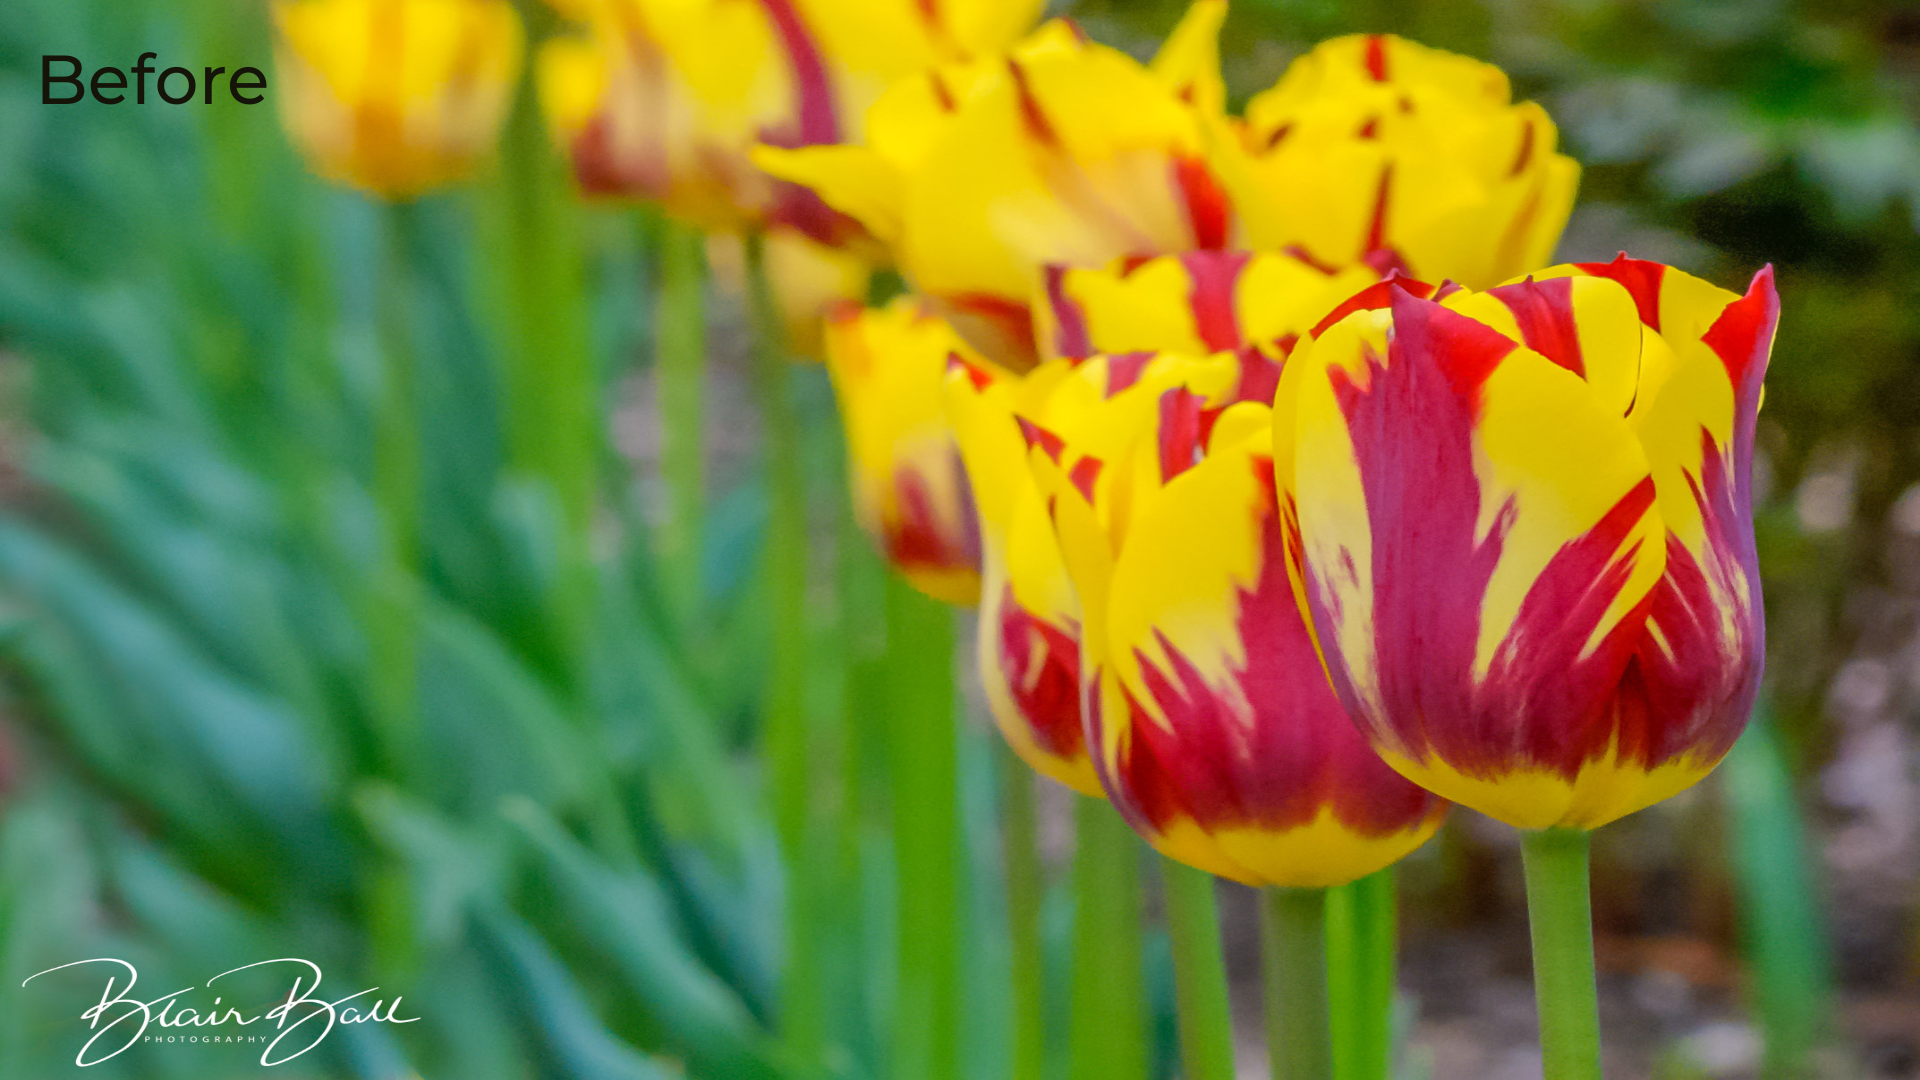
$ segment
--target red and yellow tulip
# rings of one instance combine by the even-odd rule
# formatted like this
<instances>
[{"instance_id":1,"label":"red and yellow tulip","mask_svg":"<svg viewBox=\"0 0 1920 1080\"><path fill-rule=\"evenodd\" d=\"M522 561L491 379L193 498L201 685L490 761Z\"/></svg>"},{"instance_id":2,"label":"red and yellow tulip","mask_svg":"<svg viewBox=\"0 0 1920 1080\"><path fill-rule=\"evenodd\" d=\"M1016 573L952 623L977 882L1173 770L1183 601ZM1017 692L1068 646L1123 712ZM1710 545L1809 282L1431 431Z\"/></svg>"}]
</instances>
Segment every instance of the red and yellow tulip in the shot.
<instances>
[{"instance_id":1,"label":"red and yellow tulip","mask_svg":"<svg viewBox=\"0 0 1920 1080\"><path fill-rule=\"evenodd\" d=\"M1237 236L1233 213L1207 162L1208 128L1202 110L1220 100L1212 43L1225 7L1223 0L1200 0L1152 70L1087 38L1070 22L1050 22L1002 56L934 68L896 84L872 108L864 144L798 150L764 149L755 159L776 175L807 185L886 244L914 288L937 299L956 327L990 357L1020 368L1035 362L1029 301L1042 265L1101 266L1117 258L1225 247Z\"/></svg>"},{"instance_id":2,"label":"red and yellow tulip","mask_svg":"<svg viewBox=\"0 0 1920 1080\"><path fill-rule=\"evenodd\" d=\"M1201 358L1171 353L1095 356L1078 365L1053 396L1077 398L1078 409L1053 408L1059 427L1028 426L1031 457L1080 606L1087 735L1101 786L1131 825L1164 854L1212 873L1258 886L1323 887L1345 883L1397 861L1434 833L1446 804L1389 769L1347 718L1325 679L1289 582L1271 459L1271 360L1247 350Z\"/></svg>"},{"instance_id":3,"label":"red and yellow tulip","mask_svg":"<svg viewBox=\"0 0 1920 1080\"><path fill-rule=\"evenodd\" d=\"M1382 286L1295 351L1282 378L1275 419L1276 473L1287 512L1297 583L1331 679L1345 707L1389 764L1427 789L1522 828L1596 827L1670 796L1700 780L1727 753L1751 712L1762 669L1764 627L1752 521L1751 463L1757 410L1779 307L1769 269L1740 297L1669 267L1622 258L1612 263L1563 266L1481 293Z\"/></svg>"},{"instance_id":4,"label":"red and yellow tulip","mask_svg":"<svg viewBox=\"0 0 1920 1080\"><path fill-rule=\"evenodd\" d=\"M1512 102L1506 74L1494 66L1387 35L1356 35L1327 41L1296 61L1275 86L1251 99L1234 135L1221 141L1220 170L1255 249L1293 250L1332 268L1367 260L1381 270L1397 267L1419 278L1484 288L1547 264L1571 210L1580 169L1571 158L1556 152L1556 128L1539 104Z\"/></svg>"},{"instance_id":5,"label":"red and yellow tulip","mask_svg":"<svg viewBox=\"0 0 1920 1080\"><path fill-rule=\"evenodd\" d=\"M836 392L845 429L856 515L898 571L928 596L953 604L975 604L980 594L980 532L968 481L944 411L942 388L950 356L965 355L978 366L985 363L967 349L950 327L918 300L904 296L881 310L847 305L826 320L825 358Z\"/></svg>"},{"instance_id":6,"label":"red and yellow tulip","mask_svg":"<svg viewBox=\"0 0 1920 1080\"><path fill-rule=\"evenodd\" d=\"M1034 300L1049 360L1022 377L973 360L952 365L947 376L947 408L978 503L983 554L978 653L981 678L997 722L1014 748L1040 772L1088 794L1100 794L1099 782L1085 748L1081 712L1080 608L1040 489L1029 470L1022 419L1074 434L1076 443L1111 455L1133 442L1155 406L1147 391L1171 389L1182 370L1169 364L1149 365L1150 350L1239 351L1230 372L1245 381L1233 391L1250 399L1270 399L1279 379L1278 357L1311 327L1333 300L1373 276L1365 269L1334 277L1288 256L1194 252L1142 261L1124 260L1102 269L1046 269ZM1086 358L1102 350L1116 355L1082 372Z\"/></svg>"},{"instance_id":7,"label":"red and yellow tulip","mask_svg":"<svg viewBox=\"0 0 1920 1080\"><path fill-rule=\"evenodd\" d=\"M520 70L524 36L518 16L507 0L288 0L274 7L279 98L284 126L313 169L327 179L387 198L406 198L465 177L493 152Z\"/></svg>"}]
</instances>

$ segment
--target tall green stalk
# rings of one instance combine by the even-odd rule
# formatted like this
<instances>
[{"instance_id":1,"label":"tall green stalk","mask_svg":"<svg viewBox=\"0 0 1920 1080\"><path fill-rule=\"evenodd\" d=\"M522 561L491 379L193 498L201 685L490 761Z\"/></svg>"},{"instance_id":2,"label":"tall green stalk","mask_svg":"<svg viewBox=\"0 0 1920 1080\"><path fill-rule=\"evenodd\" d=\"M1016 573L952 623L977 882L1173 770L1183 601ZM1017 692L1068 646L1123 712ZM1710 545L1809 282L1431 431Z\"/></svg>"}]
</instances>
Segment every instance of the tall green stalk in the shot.
<instances>
[{"instance_id":1,"label":"tall green stalk","mask_svg":"<svg viewBox=\"0 0 1920 1080\"><path fill-rule=\"evenodd\" d=\"M417 770L420 757L418 634L421 544L421 449L412 322L415 287L414 264L417 207L403 203L384 206L380 277L375 318L384 378L373 424L373 492L385 532L383 559L372 579L362 607L371 667L369 691L381 775L402 784ZM361 886L372 968L384 978L403 979L411 973L416 957L409 875L399 860L385 855L371 866Z\"/></svg>"},{"instance_id":2,"label":"tall green stalk","mask_svg":"<svg viewBox=\"0 0 1920 1080\"><path fill-rule=\"evenodd\" d=\"M569 174L546 131L530 81L521 86L504 130L498 169L481 200L481 271L498 341L509 478L543 498L552 513L556 539L550 588L542 599L545 632L521 642L539 652L555 684L577 697L584 693L583 659L591 654L596 583L591 541L602 439L599 387L590 340L586 272L578 208ZM630 825L607 775L597 773L588 823L595 849L615 863L629 864L638 856ZM530 9L529 14L546 21L551 13Z\"/></svg>"},{"instance_id":3,"label":"tall green stalk","mask_svg":"<svg viewBox=\"0 0 1920 1080\"><path fill-rule=\"evenodd\" d=\"M1600 1080L1600 1044L1589 882L1589 833L1575 828L1523 832L1523 859L1533 950L1533 962L1545 1080Z\"/></svg>"},{"instance_id":4,"label":"tall green stalk","mask_svg":"<svg viewBox=\"0 0 1920 1080\"><path fill-rule=\"evenodd\" d=\"M762 421L768 505L763 567L771 631L770 654L763 723L774 824L788 870L786 934L787 952L781 997L784 1034L792 1052L802 1060L814 1060L822 1046L823 1004L820 1000L820 955L809 912L816 864L809 851L810 798L813 787L807 707L807 631L806 576L810 559L800 424L782 325L766 264L763 235L751 233L746 240L748 300L754 330L753 363Z\"/></svg>"},{"instance_id":5,"label":"tall green stalk","mask_svg":"<svg viewBox=\"0 0 1920 1080\"><path fill-rule=\"evenodd\" d=\"M1392 1017L1395 987L1396 919L1395 870L1392 866L1350 883L1327 890L1328 986L1331 1010L1334 1074L1337 1080L1389 1080L1393 1045Z\"/></svg>"},{"instance_id":6,"label":"tall green stalk","mask_svg":"<svg viewBox=\"0 0 1920 1080\"><path fill-rule=\"evenodd\" d=\"M1046 1049L1043 947L1040 923L1044 886L1037 839L1037 820L1033 772L1002 740L996 740L1000 775L1003 843L1008 911L1011 970L1009 993L1012 1018L1009 1080L1040 1080L1044 1070Z\"/></svg>"},{"instance_id":7,"label":"tall green stalk","mask_svg":"<svg viewBox=\"0 0 1920 1080\"><path fill-rule=\"evenodd\" d=\"M1768 1080L1783 1080L1808 1074L1810 1054L1833 1033L1834 1010L1829 933L1820 907L1806 830L1792 776L1767 703L1763 701L1719 772L1731 839L1729 855L1738 899L1736 914L1748 974L1745 990L1762 1028L1765 1053L1760 1075Z\"/></svg>"},{"instance_id":8,"label":"tall green stalk","mask_svg":"<svg viewBox=\"0 0 1920 1080\"><path fill-rule=\"evenodd\" d=\"M421 515L421 450L411 318L415 284L413 258L417 207L403 203L384 206L384 230L376 318L384 378L373 424L373 495L383 520L385 557L364 605L372 675L369 688L377 730L382 772L396 781L404 780L416 758L418 675L417 627Z\"/></svg>"},{"instance_id":9,"label":"tall green stalk","mask_svg":"<svg viewBox=\"0 0 1920 1080\"><path fill-rule=\"evenodd\" d=\"M953 616L946 606L921 595L897 575L888 575L887 594L891 764L898 913L898 977L894 1015L894 1076L903 1080L951 1080L959 1075L962 907L962 853L959 805L959 763L953 672Z\"/></svg>"},{"instance_id":10,"label":"tall green stalk","mask_svg":"<svg viewBox=\"0 0 1920 1080\"><path fill-rule=\"evenodd\" d=\"M657 408L661 432L660 465L669 513L656 534L663 581L683 619L697 611L702 577L702 544L704 505L704 390L707 344L705 289L707 267L704 234L664 217L653 232L658 287L654 317Z\"/></svg>"},{"instance_id":11,"label":"tall green stalk","mask_svg":"<svg viewBox=\"0 0 1920 1080\"><path fill-rule=\"evenodd\" d=\"M1333 1075L1326 953L1326 895L1323 889L1270 888L1263 896L1263 974L1265 983L1267 1035L1273 1080L1328 1080Z\"/></svg>"},{"instance_id":12,"label":"tall green stalk","mask_svg":"<svg viewBox=\"0 0 1920 1080\"><path fill-rule=\"evenodd\" d=\"M1140 842L1106 801L1082 797L1076 805L1076 847L1073 866L1074 923L1070 1043L1072 1080L1145 1080L1149 1063L1141 943Z\"/></svg>"},{"instance_id":13,"label":"tall green stalk","mask_svg":"<svg viewBox=\"0 0 1920 1080\"><path fill-rule=\"evenodd\" d=\"M1212 875L1166 858L1160 861L1167 909L1167 923L1172 949L1184 1080L1234 1080L1233 1032L1228 989Z\"/></svg>"},{"instance_id":14,"label":"tall green stalk","mask_svg":"<svg viewBox=\"0 0 1920 1080\"><path fill-rule=\"evenodd\" d=\"M523 87L505 128L498 176L490 191L484 265L491 280L489 301L498 311L509 468L516 477L536 483L552 501L561 527L555 586L547 601L555 635L555 666L564 670L569 658L584 655L589 637L594 584L589 545L601 442L598 387L590 342L583 247L571 182L546 133L531 89Z\"/></svg>"}]
</instances>

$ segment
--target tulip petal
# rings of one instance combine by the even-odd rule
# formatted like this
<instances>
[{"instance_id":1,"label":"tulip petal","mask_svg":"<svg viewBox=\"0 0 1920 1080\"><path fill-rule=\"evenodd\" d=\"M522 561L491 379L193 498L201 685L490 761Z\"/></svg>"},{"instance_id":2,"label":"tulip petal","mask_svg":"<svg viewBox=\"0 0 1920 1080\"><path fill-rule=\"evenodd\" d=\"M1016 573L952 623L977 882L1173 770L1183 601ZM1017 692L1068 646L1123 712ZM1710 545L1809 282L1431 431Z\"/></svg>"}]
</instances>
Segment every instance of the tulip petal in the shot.
<instances>
[{"instance_id":1,"label":"tulip petal","mask_svg":"<svg viewBox=\"0 0 1920 1080\"><path fill-rule=\"evenodd\" d=\"M1692 309L1666 295L1662 323L1683 327L1714 319L1698 340L1676 342L1673 371L1650 400L1635 408L1631 420L1647 451L1668 530L1667 573L1652 598L1647 634L1622 689L1619 721L1624 737L1647 762L1674 763L1662 780L1676 791L1704 775L1731 747L1753 709L1764 662L1764 618L1752 519L1751 464L1761 386L1779 310L1770 268L1761 272L1744 298L1717 289L1715 297L1677 271L1667 270L1668 292L1706 298Z\"/></svg>"},{"instance_id":2,"label":"tulip petal","mask_svg":"<svg viewBox=\"0 0 1920 1080\"><path fill-rule=\"evenodd\" d=\"M1224 112L1226 93L1220 70L1218 39L1228 8L1227 0L1196 0L1162 45L1151 64L1152 73L1171 88L1179 99L1210 115Z\"/></svg>"},{"instance_id":3,"label":"tulip petal","mask_svg":"<svg viewBox=\"0 0 1920 1080\"><path fill-rule=\"evenodd\" d=\"M1036 334L1044 353L1074 358L1138 351L1202 354L1254 346L1274 356L1283 356L1333 304L1372 283L1378 275L1364 266L1334 275L1301 259L1278 253L1195 251L1175 256L1122 260L1103 268L1047 266L1039 296L1035 297Z\"/></svg>"},{"instance_id":4,"label":"tulip petal","mask_svg":"<svg viewBox=\"0 0 1920 1080\"><path fill-rule=\"evenodd\" d=\"M1440 823L1445 804L1389 769L1352 725L1327 684L1287 578L1264 406L1236 407L1261 414L1248 425L1232 424L1243 436L1180 473L1132 523L1113 573L1107 620L1107 647L1094 723L1102 780L1116 805L1162 852L1223 875L1255 885L1322 886L1346 882L1390 864L1424 841Z\"/></svg>"},{"instance_id":5,"label":"tulip petal","mask_svg":"<svg viewBox=\"0 0 1920 1080\"><path fill-rule=\"evenodd\" d=\"M1036 771L1086 794L1099 794L1099 787L1086 753L1081 721L1080 610L1042 498L1026 465L1027 446L1014 412L1016 403L1029 401L1037 406L1052 384L1068 374L1066 364L1049 365L1020 380L956 354L949 363L945 386L946 406L969 476L973 478L981 522L982 582L977 654L989 708L1009 745Z\"/></svg>"},{"instance_id":6,"label":"tulip petal","mask_svg":"<svg viewBox=\"0 0 1920 1080\"><path fill-rule=\"evenodd\" d=\"M1446 305L1503 333L1585 380L1608 413L1624 416L1631 410L1641 385L1642 326L1633 297L1618 283L1599 277L1530 277L1479 293L1458 293L1445 300Z\"/></svg>"},{"instance_id":7,"label":"tulip petal","mask_svg":"<svg viewBox=\"0 0 1920 1080\"><path fill-rule=\"evenodd\" d=\"M900 233L901 181L895 168L866 147L845 145L814 146L791 149L762 145L752 149L752 162L771 176L810 188L831 208L852 217L884 244L897 243Z\"/></svg>"}]
</instances>

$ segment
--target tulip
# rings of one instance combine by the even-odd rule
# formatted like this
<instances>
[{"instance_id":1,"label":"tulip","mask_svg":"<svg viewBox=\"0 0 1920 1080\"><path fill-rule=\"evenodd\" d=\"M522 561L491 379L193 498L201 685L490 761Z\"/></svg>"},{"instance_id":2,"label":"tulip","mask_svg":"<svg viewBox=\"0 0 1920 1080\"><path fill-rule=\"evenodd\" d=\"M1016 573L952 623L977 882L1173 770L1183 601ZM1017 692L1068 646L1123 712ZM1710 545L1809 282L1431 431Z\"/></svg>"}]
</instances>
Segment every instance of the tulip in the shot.
<instances>
[{"instance_id":1,"label":"tulip","mask_svg":"<svg viewBox=\"0 0 1920 1080\"><path fill-rule=\"evenodd\" d=\"M1254 248L1292 251L1334 268L1366 260L1382 271L1395 267L1425 281L1449 279L1479 289L1547 264L1570 212L1580 169L1573 160L1556 151L1556 128L1539 104L1512 104L1507 76L1496 67L1387 35L1355 35L1327 41L1293 63L1276 85L1249 101L1245 118L1222 144L1221 173Z\"/></svg>"},{"instance_id":2,"label":"tulip","mask_svg":"<svg viewBox=\"0 0 1920 1080\"><path fill-rule=\"evenodd\" d=\"M1545 1066L1548 1080L1597 1080L1600 1074L1586 832L1695 784L1729 751L1752 710L1762 673L1764 624L1751 509L1753 436L1779 306L1770 267L1739 297L1676 270L1622 256L1612 263L1564 266L1483 292L1407 290L1392 282L1331 315L1289 361L1275 407L1276 476L1286 508L1290 570L1340 702L1388 763L1421 786L1521 828Z\"/></svg>"},{"instance_id":3,"label":"tulip","mask_svg":"<svg viewBox=\"0 0 1920 1080\"><path fill-rule=\"evenodd\" d=\"M900 269L917 289L937 299L958 330L991 358L1022 369L1036 362L1028 303L1041 267L1051 263L1098 266L1119 258L1225 247L1236 234L1233 212L1207 164L1205 107L1218 102L1217 73L1206 70L1225 3L1201 0L1151 71L1116 50L1089 42L1071 23L1052 21L999 58L941 67L894 85L870 110L866 144L788 151L765 149L755 157L768 171L814 188L830 205L858 220L891 250Z\"/></svg>"},{"instance_id":4,"label":"tulip","mask_svg":"<svg viewBox=\"0 0 1920 1080\"><path fill-rule=\"evenodd\" d=\"M1045 493L1082 612L1081 657L1087 688L1086 728L1101 785L1132 826L1168 857L1253 885L1318 888L1345 883L1390 865L1432 836L1446 805L1386 767L1350 722L1327 684L1289 582L1272 466L1270 406L1241 369L1260 358L1222 353L1204 361L1157 353L1133 382L1060 431L1030 425L1036 481ZM1077 366L1069 380L1105 393L1125 359L1101 356Z\"/></svg>"},{"instance_id":5,"label":"tulip","mask_svg":"<svg viewBox=\"0 0 1920 1080\"><path fill-rule=\"evenodd\" d=\"M493 151L518 75L523 45L520 19L506 0L291 0L274 6L281 109L285 127L314 170L326 178L386 198L403 199L468 176Z\"/></svg>"},{"instance_id":6,"label":"tulip","mask_svg":"<svg viewBox=\"0 0 1920 1080\"><path fill-rule=\"evenodd\" d=\"M918 300L903 296L885 308L864 310L848 304L826 320L825 354L845 426L856 514L865 530L877 539L892 565L925 594L952 604L975 604L980 592L980 536L971 494L943 405L943 383L950 355L967 351L951 328Z\"/></svg>"},{"instance_id":7,"label":"tulip","mask_svg":"<svg viewBox=\"0 0 1920 1080\"><path fill-rule=\"evenodd\" d=\"M1322 315L1326 302L1372 277L1363 269L1335 277L1287 255L1191 252L1142 261L1125 260L1099 269L1046 268L1033 301L1048 361L1022 377L972 357L949 366L946 409L973 485L980 520L982 581L977 656L988 702L1008 742L1036 770L1087 795L1103 794L1082 737L1078 605L1042 497L1029 470L1019 416L1062 427L1109 410L1087 379L1068 380L1078 363L1099 350L1122 355L1099 368L1120 387L1146 369L1147 350L1245 350L1246 393L1270 397L1279 377L1278 357ZM1155 378L1171 378L1177 370L1161 364ZM1128 394L1122 404L1148 400Z\"/></svg>"},{"instance_id":8,"label":"tulip","mask_svg":"<svg viewBox=\"0 0 1920 1080\"><path fill-rule=\"evenodd\" d=\"M767 224L791 228L833 246L861 243L860 229L802 188L776 182L756 167L748 154L758 142L790 147L828 145L859 136L865 107L889 82L932 65L1003 46L1029 27L1039 8L1035 0L983 0L935 6L902 0L693 0L596 0L589 7L585 35L555 40L544 48L540 59L542 95L551 123L572 157L577 178L587 193L648 199L704 229L735 230Z\"/></svg>"},{"instance_id":9,"label":"tulip","mask_svg":"<svg viewBox=\"0 0 1920 1080\"><path fill-rule=\"evenodd\" d=\"M1333 684L1350 713L1390 764L1428 789L1524 829L1595 828L1695 784L1726 754L1747 720L1761 676L1764 634L1751 511L1751 460L1757 411L1778 308L1770 269L1741 298L1674 269L1624 258L1559 268L1479 294L1460 290L1431 301L1394 287L1384 305L1350 313L1298 350L1283 377L1275 429L1280 481L1291 507L1301 587Z\"/></svg>"}]
</instances>

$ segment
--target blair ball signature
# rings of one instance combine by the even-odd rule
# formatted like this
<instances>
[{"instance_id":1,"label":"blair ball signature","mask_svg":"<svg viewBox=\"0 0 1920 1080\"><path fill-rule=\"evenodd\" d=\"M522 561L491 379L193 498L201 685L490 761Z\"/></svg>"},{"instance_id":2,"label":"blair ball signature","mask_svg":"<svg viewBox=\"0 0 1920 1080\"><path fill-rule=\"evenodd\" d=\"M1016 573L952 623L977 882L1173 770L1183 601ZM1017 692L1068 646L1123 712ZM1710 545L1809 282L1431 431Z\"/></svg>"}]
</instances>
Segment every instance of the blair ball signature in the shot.
<instances>
[{"instance_id":1,"label":"blair ball signature","mask_svg":"<svg viewBox=\"0 0 1920 1080\"><path fill-rule=\"evenodd\" d=\"M291 989L279 1005L250 1017L216 997L204 1010L185 1005L181 998L196 988L190 986L144 1002L131 996L139 977L134 964L111 958L95 958L57 966L28 977L21 985L57 971L94 964L114 965L98 1003L80 1014L93 1032L74 1059L77 1066L88 1067L111 1059L148 1037L148 1029L243 1029L265 1020L270 1025L260 1031L270 1034L259 1064L270 1067L296 1059L320 1044L337 1025L368 1023L413 1024L419 1017L400 1018L401 997L374 1000L369 1007L365 999L380 988L374 987L331 1001L319 997L322 969L307 959L282 958L257 962L223 972L206 981L206 990L227 975L272 965L297 965ZM127 976L120 986L119 975Z\"/></svg>"}]
</instances>

